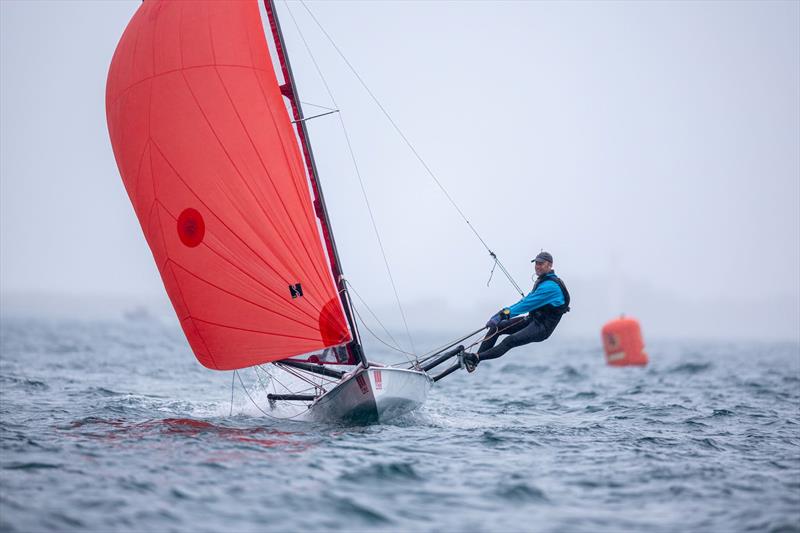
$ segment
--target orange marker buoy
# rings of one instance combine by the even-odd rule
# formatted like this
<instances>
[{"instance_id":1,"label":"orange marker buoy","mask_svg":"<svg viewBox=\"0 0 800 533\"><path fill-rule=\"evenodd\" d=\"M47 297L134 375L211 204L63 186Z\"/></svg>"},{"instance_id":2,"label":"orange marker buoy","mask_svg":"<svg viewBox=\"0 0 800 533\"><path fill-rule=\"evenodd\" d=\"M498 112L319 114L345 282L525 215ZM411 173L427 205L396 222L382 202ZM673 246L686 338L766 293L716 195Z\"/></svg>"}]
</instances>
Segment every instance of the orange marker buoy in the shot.
<instances>
[{"instance_id":1,"label":"orange marker buoy","mask_svg":"<svg viewBox=\"0 0 800 533\"><path fill-rule=\"evenodd\" d=\"M648 364L648 357L644 350L644 344L639 323L636 319L622 316L618 319L612 320L602 327L602 340L606 356L607 364L614 366L643 365Z\"/></svg>"}]
</instances>

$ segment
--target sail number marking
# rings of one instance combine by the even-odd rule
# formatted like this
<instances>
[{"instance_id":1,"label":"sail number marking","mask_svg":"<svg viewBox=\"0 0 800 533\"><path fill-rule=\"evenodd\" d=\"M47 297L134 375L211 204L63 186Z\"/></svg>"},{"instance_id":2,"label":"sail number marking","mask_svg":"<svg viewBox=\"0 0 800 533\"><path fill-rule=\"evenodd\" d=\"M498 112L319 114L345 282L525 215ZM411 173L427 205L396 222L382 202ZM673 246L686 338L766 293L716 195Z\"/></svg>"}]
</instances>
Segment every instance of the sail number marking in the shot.
<instances>
[{"instance_id":1,"label":"sail number marking","mask_svg":"<svg viewBox=\"0 0 800 533\"><path fill-rule=\"evenodd\" d=\"M369 387L366 381L364 374L363 373L356 376L356 380L359 386L362 393L363 394L367 394L369 391Z\"/></svg>"},{"instance_id":2,"label":"sail number marking","mask_svg":"<svg viewBox=\"0 0 800 533\"><path fill-rule=\"evenodd\" d=\"M303 296L303 292L302 287L300 283L297 283L293 285L289 285L289 289L290 293L292 299Z\"/></svg>"}]
</instances>

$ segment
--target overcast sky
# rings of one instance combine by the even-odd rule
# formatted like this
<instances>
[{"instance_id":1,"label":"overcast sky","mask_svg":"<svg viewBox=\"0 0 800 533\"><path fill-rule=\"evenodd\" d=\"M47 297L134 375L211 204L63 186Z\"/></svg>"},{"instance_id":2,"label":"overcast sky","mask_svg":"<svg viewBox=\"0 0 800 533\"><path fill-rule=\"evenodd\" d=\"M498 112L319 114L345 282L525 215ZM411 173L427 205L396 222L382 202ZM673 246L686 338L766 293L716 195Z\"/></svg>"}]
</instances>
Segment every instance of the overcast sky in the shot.
<instances>
[{"instance_id":1,"label":"overcast sky","mask_svg":"<svg viewBox=\"0 0 800 533\"><path fill-rule=\"evenodd\" d=\"M800 338L800 2L339 2L306 2L476 228L527 291L531 284L531 259L542 247L555 255L555 267L572 291L574 304L561 329L576 334L595 334L604 321L623 311L641 318L645 331L665 336ZM0 276L4 303L17 305L32 293L70 296L88 301L102 296L164 304L164 290L118 173L106 130L104 95L107 70L117 42L139 2L3 1L0 5L2 127L0 131ZM518 297L498 271L486 287L492 263L485 250L332 49L299 2L289 4L341 110L412 329L436 329L437 324L469 330ZM311 135L346 275L388 324L398 323L389 285L337 117L311 120ZM279 8L303 101L333 106L284 5Z\"/></svg>"}]
</instances>

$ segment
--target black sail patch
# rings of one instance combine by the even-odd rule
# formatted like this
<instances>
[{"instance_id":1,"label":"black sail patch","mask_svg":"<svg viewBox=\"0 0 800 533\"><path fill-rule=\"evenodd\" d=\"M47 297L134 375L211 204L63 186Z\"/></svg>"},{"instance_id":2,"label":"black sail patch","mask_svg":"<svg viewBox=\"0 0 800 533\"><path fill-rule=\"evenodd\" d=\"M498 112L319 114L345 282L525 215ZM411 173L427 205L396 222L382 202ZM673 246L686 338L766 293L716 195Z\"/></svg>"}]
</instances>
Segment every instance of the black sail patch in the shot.
<instances>
[{"instance_id":1,"label":"black sail patch","mask_svg":"<svg viewBox=\"0 0 800 533\"><path fill-rule=\"evenodd\" d=\"M303 296L303 293L302 288L300 283L297 283L293 285L289 285L289 289L292 299Z\"/></svg>"}]
</instances>

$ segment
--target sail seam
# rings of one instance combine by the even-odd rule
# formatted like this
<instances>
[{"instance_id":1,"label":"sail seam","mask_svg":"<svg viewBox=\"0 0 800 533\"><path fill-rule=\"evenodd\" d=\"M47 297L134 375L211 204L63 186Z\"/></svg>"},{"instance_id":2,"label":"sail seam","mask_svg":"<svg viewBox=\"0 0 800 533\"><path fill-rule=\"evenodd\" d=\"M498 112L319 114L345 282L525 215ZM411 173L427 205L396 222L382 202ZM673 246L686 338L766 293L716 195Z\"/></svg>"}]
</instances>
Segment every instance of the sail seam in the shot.
<instances>
[{"instance_id":1,"label":"sail seam","mask_svg":"<svg viewBox=\"0 0 800 533\"><path fill-rule=\"evenodd\" d=\"M233 202L231 197L225 190L223 192L231 203L231 207L240 215L244 223L252 230L255 235L258 235L258 232L254 226L250 223L248 218L244 212L236 206L235 202ZM269 250L275 258L275 262L281 265L287 272L291 272L293 268L290 268L279 254L277 254L270 246ZM285 247L290 247L283 238L284 237L279 235ZM283 282L289 285L293 283L287 280L287 278L282 278ZM322 307L317 308L312 305L316 311L321 312ZM270 218L264 213L269 222L275 225ZM273 267L273 271L280 277L280 276ZM262 243L267 244L263 240L261 240ZM275 233L280 234L277 231ZM221 257L223 256L218 253ZM312 319L311 315L309 315Z\"/></svg>"},{"instance_id":2,"label":"sail seam","mask_svg":"<svg viewBox=\"0 0 800 533\"><path fill-rule=\"evenodd\" d=\"M179 17L178 26L178 37L180 61L180 70L183 70L185 67L184 57L183 38L183 19L185 4L180 3Z\"/></svg>"},{"instance_id":3,"label":"sail seam","mask_svg":"<svg viewBox=\"0 0 800 533\"><path fill-rule=\"evenodd\" d=\"M307 129L304 123L300 122L298 126L291 129L300 141L303 159L298 160L298 164L305 163L303 170L307 172L305 188L309 189L309 183L316 201L316 219L313 218L314 213L309 213L313 220L319 224L324 239L323 258L327 258L330 273L333 277L335 286L339 288L342 284L342 266L336 247L317 170L314 161ZM285 83L291 84L290 88L292 93L289 98L292 116L296 119L301 119L302 107L297 103L301 100L292 75L288 54L284 43L273 0L263 0L265 6L274 43L280 64L280 70ZM346 293L339 293L340 304L351 330L351 338L356 341L348 347L348 353L366 366L368 363L360 347L360 341L356 321L352 314L352 303ZM297 154L297 144L293 144L294 153ZM283 113L288 112L284 106ZM310 193L306 189L306 196ZM317 212L320 208L322 213Z\"/></svg>"},{"instance_id":4,"label":"sail seam","mask_svg":"<svg viewBox=\"0 0 800 533\"><path fill-rule=\"evenodd\" d=\"M274 130L281 142L282 151L284 152L284 160L288 163L283 145L283 140L275 124L272 108L269 103L259 72L275 76L274 67L271 69L266 69L254 68L259 61L260 57L269 57L269 47L264 36L263 27L259 27L260 31L255 33L256 45L263 44L265 55L261 56L256 54L253 48L253 40L254 34L248 31L247 36L249 46L248 46L251 62L254 67L251 72L261 95L262 100L271 118ZM272 175L266 167L266 165L261 156L261 152L256 149L257 155L267 175L268 180L272 186L273 189L277 191ZM326 286L326 278L330 284L330 277L323 276L319 271L316 263L312 258L312 263L323 288L323 290ZM296 180L293 179L294 188L301 206L304 206L303 198L312 199L306 186L306 196L301 195L297 188ZM316 229L316 222L312 213L310 218L306 208L304 208L306 219L310 226ZM278 196L284 209L288 214L288 210L282 197ZM313 238L319 239L318 231L314 231ZM300 173L305 179L305 172L301 169L297 169L302 171ZM293 219L289 217L293 227L296 230ZM318 259L324 261L324 252ZM237 110L237 117L241 119ZM248 29L249 31L250 27L248 24ZM308 256L308 249L306 251ZM277 78L275 80L277 84Z\"/></svg>"},{"instance_id":5,"label":"sail seam","mask_svg":"<svg viewBox=\"0 0 800 533\"><path fill-rule=\"evenodd\" d=\"M150 143L150 138L148 137L141 154L139 158L139 162L136 174L134 183L132 184L133 194L128 190L129 196L135 202L134 206L138 204L139 190L139 185L144 162L145 156L148 152L148 148Z\"/></svg>"},{"instance_id":6,"label":"sail seam","mask_svg":"<svg viewBox=\"0 0 800 533\"><path fill-rule=\"evenodd\" d=\"M304 200L313 201L311 191L309 190L308 181L305 168L302 163L303 154L299 153L295 158L291 158L287 152L287 148L277 123L272 106L268 106L268 99L265 93L265 89L259 76L255 75L256 79L261 90L261 94L264 102L268 110L272 125L280 141L282 155L289 168L294 168L293 178L291 181L295 191L296 196L303 207L304 216L311 227L316 228L316 219L314 214L310 207L305 204ZM303 180L303 191L300 190L297 176L302 176ZM314 232L313 238L319 239L320 237L318 230ZM292 128L291 133L293 139L297 134ZM324 254L320 254L319 260L325 261ZM321 273L317 271L318 275L322 281L324 279ZM284 108L282 112L287 112Z\"/></svg>"},{"instance_id":7,"label":"sail seam","mask_svg":"<svg viewBox=\"0 0 800 533\"><path fill-rule=\"evenodd\" d=\"M255 33L256 45L263 44L265 54L261 56L257 55L252 47L254 34L249 31L247 35L248 41L251 45L249 47L250 58L254 67L252 71L253 76L256 83L259 88L261 96L267 110L268 109L273 128L281 142L281 146L285 161L289 163L283 144L283 140L277 127L272 108L269 103L261 77L258 73L261 72L273 75L277 84L277 79L274 67L267 69L255 68L255 65L264 57L269 57L269 48L264 33L263 27L260 27L258 32ZM298 189L295 178L293 181L294 188L304 212L306 220L315 231L313 231L313 238L319 239L320 237L317 227L317 223L313 212L309 213L307 208L305 208L304 199L311 200L310 192L306 183L304 196ZM329 284L333 276L323 276L319 271L315 262L312 260L316 272L322 284L322 288L326 286L326 279ZM300 168L295 168L299 173L293 176L300 175L307 181L305 171L301 164ZM267 175L274 189L275 185L272 179L271 173L267 170ZM257 152L259 158L266 171L266 165L262 160L260 152ZM325 261L325 256L324 251L317 260ZM280 198L282 205L286 208L282 198ZM293 219L292 222L294 228Z\"/></svg>"},{"instance_id":8,"label":"sail seam","mask_svg":"<svg viewBox=\"0 0 800 533\"><path fill-rule=\"evenodd\" d=\"M190 316L191 319L202 323L218 327L240 331L279 337L286 337L322 343L321 339L287 334L282 332L276 333L240 327L208 321L194 316ZM291 357L295 355L291 355L281 356L282 357ZM300 353L306 353L305 351Z\"/></svg>"},{"instance_id":9,"label":"sail seam","mask_svg":"<svg viewBox=\"0 0 800 533\"><path fill-rule=\"evenodd\" d=\"M286 151L283 138L276 122L272 106L267 106L274 130L280 141L284 160L289 168L296 168L291 181L297 198L302 208L310 230L305 233L321 245L318 249L314 248L316 260L312 257L312 253L304 243L304 249L314 268L316 275L324 288L326 284L326 277L330 284L331 276L325 276L319 269L318 264L325 261L324 253L322 253L322 246L315 216L310 206L313 200L308 184L305 168L302 163L302 154L298 152L296 157L290 158ZM264 88L258 75L254 72L254 76L261 91L261 95L266 104L267 99L264 93ZM297 135L292 127L291 131L292 139ZM302 177L302 188L299 188L300 184L298 177ZM260 152L258 152L259 161L263 163ZM290 219L293 227L297 229L293 219ZM293 160L295 165L290 164ZM285 112L285 108L281 111Z\"/></svg>"},{"instance_id":10,"label":"sail seam","mask_svg":"<svg viewBox=\"0 0 800 533\"><path fill-rule=\"evenodd\" d=\"M213 62L215 65L217 61L216 58L216 53L214 44L213 33L211 23L211 16L208 11L209 7L207 3L204 4L206 11L206 16L207 28L208 32L209 44L211 48Z\"/></svg>"},{"instance_id":11,"label":"sail seam","mask_svg":"<svg viewBox=\"0 0 800 533\"><path fill-rule=\"evenodd\" d=\"M153 211L159 204L158 200L154 198L148 210L147 220L146 220L148 229L152 223ZM150 244L150 239L148 231L143 231L149 246ZM157 264L157 267L161 266ZM152 251L152 245L151 248Z\"/></svg>"},{"instance_id":12,"label":"sail seam","mask_svg":"<svg viewBox=\"0 0 800 533\"><path fill-rule=\"evenodd\" d=\"M185 75L183 75L183 79L199 110L210 130L216 139L218 144L243 184L252 197L264 216L268 219L275 229L277 226L268 215L257 196L247 182L243 174L236 164L220 138L211 121L206 114L191 86ZM282 260L280 255L273 250L271 250L276 258L280 262L282 267L289 273L293 270ZM253 230L257 236L258 233L246 217L242 218ZM288 249L291 253L292 248L284 241L284 247ZM300 269L305 276L305 270L301 265ZM293 280L283 279L288 284ZM276 195L282 203L283 199ZM231 205L236 208L235 202ZM280 236L280 232L275 232ZM280 237L283 241L283 236ZM305 248L305 243L302 244ZM237 211L242 212L237 209Z\"/></svg>"},{"instance_id":13,"label":"sail seam","mask_svg":"<svg viewBox=\"0 0 800 533\"><path fill-rule=\"evenodd\" d=\"M272 270L275 275L279 278L284 279L276 269L267 261L243 239L239 236L204 202L200 198L177 171L172 165L163 153L157 143L153 140L153 144L175 174L198 201L201 204L219 221L221 225L227 229L235 238L256 257L258 257L265 266ZM318 309L312 305L316 311L321 312L321 308Z\"/></svg>"},{"instance_id":14,"label":"sail seam","mask_svg":"<svg viewBox=\"0 0 800 533\"><path fill-rule=\"evenodd\" d=\"M255 250L240 237L212 210L200 198L181 176L168 160L155 141L153 141L153 144L177 177L199 202L218 220L222 226L226 229L244 245L252 254L260 259L265 266L269 267L276 276L283 279L279 272ZM313 303L309 303L315 311L322 312L322 309L314 306ZM159 204L164 205L159 199ZM174 216L170 212L170 216ZM314 318L310 314L309 317Z\"/></svg>"},{"instance_id":15,"label":"sail seam","mask_svg":"<svg viewBox=\"0 0 800 533\"><path fill-rule=\"evenodd\" d=\"M141 22L137 21L135 28L136 32L135 35L134 44L132 49L131 58L131 63L135 62L137 54L141 32Z\"/></svg>"},{"instance_id":16,"label":"sail seam","mask_svg":"<svg viewBox=\"0 0 800 533\"><path fill-rule=\"evenodd\" d=\"M184 307L188 313L187 318L191 318L191 312L185 298L181 287L177 280L174 271L169 263L169 255L166 251L166 246L165 247L165 253L175 285ZM218 367L216 361L207 344L197 328L195 328L200 339L206 351L214 366L214 367ZM159 230L165 245L166 245L166 240L164 233L164 229L161 220L160 212L156 209L156 214L158 221Z\"/></svg>"},{"instance_id":17,"label":"sail seam","mask_svg":"<svg viewBox=\"0 0 800 533\"><path fill-rule=\"evenodd\" d=\"M151 57L152 73L155 74L156 72L156 41L158 25L158 21L161 17L158 17L152 27ZM156 9L160 10L162 6L158 6Z\"/></svg>"},{"instance_id":18,"label":"sail seam","mask_svg":"<svg viewBox=\"0 0 800 533\"><path fill-rule=\"evenodd\" d=\"M285 301L275 289L263 283L244 270L226 257L221 253L213 248L204 241L202 244L210 251L227 263L235 268L240 272L271 293L276 297L279 303L285 305ZM177 221L177 219L161 201L156 198L154 201L164 208L168 215ZM316 319L312 314L301 308L297 307L296 309L307 316L312 320ZM321 314L321 307L318 309L314 304L314 300L308 300L310 306ZM263 263L267 266L270 264L262 259ZM223 226L230 231L225 224L220 221ZM261 258L257 253L253 252L257 257ZM241 299L246 301L246 299L240 296ZM214 234L209 231L210 236ZM171 260L168 256L166 260Z\"/></svg>"},{"instance_id":19,"label":"sail seam","mask_svg":"<svg viewBox=\"0 0 800 533\"><path fill-rule=\"evenodd\" d=\"M302 177L302 186L296 178L292 180L296 195L302 207L309 228L313 228L311 236L317 240L321 237L317 228L317 218L314 211L306 204L305 200L320 200L312 197L312 192L309 187L309 176L311 172L308 163L304 164L305 153L298 149L297 143L293 143L295 157L289 157L284 137L280 135L281 131L276 121L275 112L272 106L268 105L268 100L261 77L254 72L255 78L261 90L261 95L269 112L273 127L279 138L284 159L288 167L296 169L293 176ZM333 267L326 259L325 246L321 246L320 249L315 249L319 261L328 262L329 266L328 272L329 276L325 276L318 270L316 262L312 262L324 286L326 277L329 283L333 280L333 288L338 284L333 275ZM265 58L269 57L269 47L264 36L263 26L258 34L262 38L266 49ZM299 131L290 125L291 138L295 139L300 137ZM274 65L271 71L258 70L264 72L270 72L277 81ZM281 70L285 83L289 83L285 73ZM280 45L276 42L276 50L280 56ZM251 59L255 65L257 60L253 58L251 49ZM285 107L281 110L287 114Z\"/></svg>"},{"instance_id":20,"label":"sail seam","mask_svg":"<svg viewBox=\"0 0 800 533\"><path fill-rule=\"evenodd\" d=\"M194 323L196 319L190 315L185 318L180 322L186 321L190 321L197 335L204 347L215 368L220 368L216 361L204 337L197 326ZM173 275L174 277L174 270Z\"/></svg>"},{"instance_id":21,"label":"sail seam","mask_svg":"<svg viewBox=\"0 0 800 533\"><path fill-rule=\"evenodd\" d=\"M242 173L225 147L211 121L206 114L185 74L186 73L182 73L182 78L185 84L204 120L217 141L217 143L247 190L255 201L262 213L270 222L275 227L275 225L266 213L258 198L249 186ZM292 270L280 259L280 255L272 252L281 265L287 272ZM243 218L244 222L253 229L255 234L259 234L245 216ZM284 278L285 283L292 281ZM231 203L233 207L236 208L235 203ZM236 209L241 215L241 210Z\"/></svg>"},{"instance_id":22,"label":"sail seam","mask_svg":"<svg viewBox=\"0 0 800 533\"><path fill-rule=\"evenodd\" d=\"M148 135L147 146L156 146L152 136L152 116L154 83L151 82L148 103L148 115L147 129ZM151 147L148 159L150 167L150 173L154 204L162 205L158 198L153 171L153 152ZM166 239L160 213L156 208L156 213L158 228L162 240L161 244L163 247L165 258L169 261L169 253L166 244ZM191 317L191 312L172 268L170 266L170 271L180 298L188 317ZM197 332L198 336L214 366L218 366L215 359L203 337ZM147 225L151 224L152 210ZM162 152L162 157L169 164Z\"/></svg>"},{"instance_id":23,"label":"sail seam","mask_svg":"<svg viewBox=\"0 0 800 533\"><path fill-rule=\"evenodd\" d=\"M283 136L280 136L280 129L276 121L275 112L271 106L267 105L274 130L278 132L281 143L282 154L288 166L295 169L295 175L303 177L303 188L304 193L298 188L299 184L297 180L293 180L293 184L298 198L302 201L305 197L311 199L311 192L308 185L309 176L306 174L311 172L303 150L299 149L297 142L291 144L297 150L296 157L290 158L287 152L287 148ZM309 210L303 210L307 220L312 227L316 227L316 218L314 213ZM279 44L275 42L278 55L281 62L281 73L284 79L284 84L290 83L287 74L283 72L283 61L280 57ZM265 103L269 102L260 77L256 76L258 82L261 89L261 93ZM296 140L300 137L299 129L296 129L290 125L291 137ZM288 113L284 106L282 110L288 117ZM274 66L273 67L272 75L276 77ZM282 53L286 54L285 49Z\"/></svg>"},{"instance_id":24,"label":"sail seam","mask_svg":"<svg viewBox=\"0 0 800 533\"><path fill-rule=\"evenodd\" d=\"M151 76L145 77L118 92L117 94L109 105L112 106L116 104L127 92L148 81L161 77L186 71L201 69L213 68L218 66L232 68L239 68L243 69L264 72L268 72L265 70L246 65L226 64L213 65L215 64L209 64L205 65L197 65L186 67L181 66L181 67L158 73Z\"/></svg>"},{"instance_id":25,"label":"sail seam","mask_svg":"<svg viewBox=\"0 0 800 533\"><path fill-rule=\"evenodd\" d=\"M242 128L261 166L265 172L270 183L292 227L296 233L300 234L294 220L290 215L284 199L278 194L278 190L266 165L248 130L224 81L218 69L215 69L218 78ZM320 284L319 288L323 289L325 285L324 279L318 269L317 264L309 250L305 240L301 240L302 247L311 263ZM292 247L287 244L281 235L284 245L290 252L296 258ZM251 192L261 208L261 204L255 194ZM266 212L262 206L265 215L269 218Z\"/></svg>"},{"instance_id":26,"label":"sail seam","mask_svg":"<svg viewBox=\"0 0 800 533\"><path fill-rule=\"evenodd\" d=\"M204 283L209 285L224 293L228 294L254 306L294 322L302 326L317 332L317 327L302 322L294 318L285 315L241 296L221 287L215 283L198 275L176 261L168 258L167 261L173 265L176 266L189 275Z\"/></svg>"}]
</instances>

